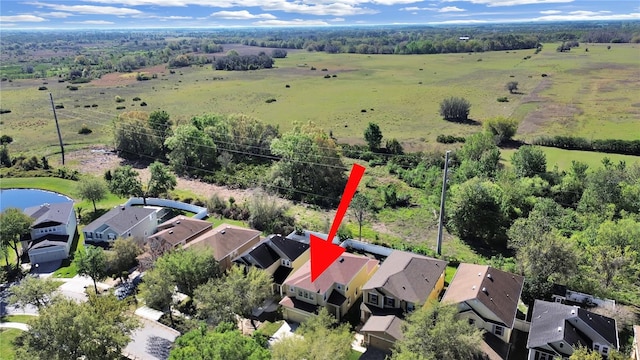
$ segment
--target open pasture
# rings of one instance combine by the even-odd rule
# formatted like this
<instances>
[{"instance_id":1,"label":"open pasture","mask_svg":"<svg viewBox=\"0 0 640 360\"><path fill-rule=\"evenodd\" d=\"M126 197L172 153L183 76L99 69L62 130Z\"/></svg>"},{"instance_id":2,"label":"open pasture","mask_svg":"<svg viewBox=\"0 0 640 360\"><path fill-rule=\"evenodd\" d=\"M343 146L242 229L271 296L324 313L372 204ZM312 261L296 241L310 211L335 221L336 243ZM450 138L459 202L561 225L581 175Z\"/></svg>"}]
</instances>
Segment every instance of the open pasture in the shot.
<instances>
[{"instance_id":1,"label":"open pasture","mask_svg":"<svg viewBox=\"0 0 640 360\"><path fill-rule=\"evenodd\" d=\"M640 104L634 95L640 93L639 44L616 44L608 51L605 45L584 44L568 53L556 53L556 44L545 44L543 51L538 54L531 50L460 54L424 55L374 55L292 52L284 59L277 59L274 69L243 72L214 71L208 66L175 69L174 73L160 66L142 71L149 75L157 74L157 79L138 81L130 74L108 74L110 81L99 80L86 84L77 84L78 90L70 90L67 83L59 83L56 78L2 82L0 106L13 112L0 115L3 133L13 137L12 151L51 155L59 151L49 96L51 91L57 104L65 107L57 111L64 142L75 147L112 143L111 120L123 111L140 111L166 110L178 124L188 121L192 116L205 113L245 113L280 127L281 131L289 130L295 122L304 123L312 121L331 131L341 142L362 143L363 132L369 122L379 123L385 139L398 138L409 151L433 147L438 134L467 135L480 130L478 126L445 122L438 114L440 100L450 96L464 97L472 103L470 117L480 123L487 118L498 116L514 117L522 122L517 137L526 140L542 134L562 134L598 138L634 139L640 137ZM510 94L504 86L510 81L518 81L518 94ZM94 132L88 135L77 134L84 123ZM509 102L496 102L497 97L507 96ZM117 104L116 96L126 100ZM47 90L37 90L46 85Z\"/></svg>"}]
</instances>

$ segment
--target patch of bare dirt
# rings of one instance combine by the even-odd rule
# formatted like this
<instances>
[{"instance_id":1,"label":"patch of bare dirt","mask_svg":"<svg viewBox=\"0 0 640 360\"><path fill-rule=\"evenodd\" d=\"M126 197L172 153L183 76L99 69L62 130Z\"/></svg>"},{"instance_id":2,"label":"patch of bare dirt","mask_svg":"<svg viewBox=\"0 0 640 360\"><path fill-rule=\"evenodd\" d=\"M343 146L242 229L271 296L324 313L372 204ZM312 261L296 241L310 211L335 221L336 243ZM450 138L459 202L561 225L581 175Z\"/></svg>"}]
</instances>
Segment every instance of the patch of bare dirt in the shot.
<instances>
[{"instance_id":1,"label":"patch of bare dirt","mask_svg":"<svg viewBox=\"0 0 640 360\"><path fill-rule=\"evenodd\" d=\"M545 101L549 100L547 98L540 96L540 93L547 89L551 87L552 81L547 78L545 78L527 95L522 99L522 103L532 103Z\"/></svg>"},{"instance_id":2,"label":"patch of bare dirt","mask_svg":"<svg viewBox=\"0 0 640 360\"><path fill-rule=\"evenodd\" d=\"M102 177L107 170L116 168L123 165L132 165L136 171L138 171L143 182L149 178L149 172L147 168L120 158L108 149L104 147L94 147L71 152L65 156L71 168L83 173L92 175ZM188 190L201 197L206 199L215 194L227 199L232 196L238 201L241 202L249 198L255 191L251 189L244 190L238 189L230 189L221 186L205 183L191 178L177 177L177 188L183 190Z\"/></svg>"},{"instance_id":3,"label":"patch of bare dirt","mask_svg":"<svg viewBox=\"0 0 640 360\"><path fill-rule=\"evenodd\" d=\"M563 123L563 127L567 128L571 126L571 121L575 115L578 115L583 112L577 106L553 103L548 103L533 111L526 115L522 122L519 125L517 133L523 135L532 134L537 132L551 122L559 122Z\"/></svg>"}]
</instances>

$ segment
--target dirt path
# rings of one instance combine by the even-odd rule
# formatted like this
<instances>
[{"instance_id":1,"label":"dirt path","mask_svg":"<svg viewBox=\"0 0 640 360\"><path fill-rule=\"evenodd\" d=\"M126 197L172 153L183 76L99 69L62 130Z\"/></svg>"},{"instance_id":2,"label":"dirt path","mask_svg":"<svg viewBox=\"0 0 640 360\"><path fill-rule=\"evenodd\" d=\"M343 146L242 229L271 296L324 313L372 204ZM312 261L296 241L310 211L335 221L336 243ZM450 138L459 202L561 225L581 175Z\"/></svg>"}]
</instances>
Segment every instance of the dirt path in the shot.
<instances>
[{"instance_id":1,"label":"dirt path","mask_svg":"<svg viewBox=\"0 0 640 360\"><path fill-rule=\"evenodd\" d=\"M116 154L103 147L94 147L71 152L66 157L71 165L69 167L80 172L102 177L107 170L112 170L119 166L126 165L132 165L135 170L139 172L142 180L145 181L149 178L149 171L138 164L119 158ZM177 178L177 189L190 191L204 199L209 198L212 194L217 194L226 199L232 196L238 201L242 202L253 194L254 190L229 189L221 186L201 182L197 180L181 177Z\"/></svg>"}]
</instances>

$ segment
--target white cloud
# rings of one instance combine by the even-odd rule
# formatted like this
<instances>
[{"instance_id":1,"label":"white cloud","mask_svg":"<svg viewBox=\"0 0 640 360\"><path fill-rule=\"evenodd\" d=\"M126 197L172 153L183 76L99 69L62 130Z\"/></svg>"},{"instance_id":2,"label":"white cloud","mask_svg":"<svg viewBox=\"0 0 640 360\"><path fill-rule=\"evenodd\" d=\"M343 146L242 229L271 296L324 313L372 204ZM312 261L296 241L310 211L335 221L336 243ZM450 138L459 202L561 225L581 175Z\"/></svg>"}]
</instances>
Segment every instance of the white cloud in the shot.
<instances>
[{"instance_id":1,"label":"white cloud","mask_svg":"<svg viewBox=\"0 0 640 360\"><path fill-rule=\"evenodd\" d=\"M277 17L271 14L266 13L260 14L252 14L246 10L242 10L240 11L221 11L212 13L210 16L213 17L225 19L243 20L244 19L277 19Z\"/></svg>"},{"instance_id":2,"label":"white cloud","mask_svg":"<svg viewBox=\"0 0 640 360\"><path fill-rule=\"evenodd\" d=\"M588 11L575 11L576 14L558 15L552 15L544 16L532 19L529 19L529 21L575 21L594 20L601 21L624 20L640 20L640 13L618 14L611 14L607 12L595 13Z\"/></svg>"},{"instance_id":3,"label":"white cloud","mask_svg":"<svg viewBox=\"0 0 640 360\"><path fill-rule=\"evenodd\" d=\"M36 14L40 16L52 18L65 18L69 17L74 16L73 14L66 12L37 12Z\"/></svg>"},{"instance_id":4,"label":"white cloud","mask_svg":"<svg viewBox=\"0 0 640 360\"><path fill-rule=\"evenodd\" d=\"M409 11L413 12L418 11L438 11L438 8L436 7L406 7L398 9L401 11Z\"/></svg>"},{"instance_id":5,"label":"white cloud","mask_svg":"<svg viewBox=\"0 0 640 360\"><path fill-rule=\"evenodd\" d=\"M534 4L557 3L567 3L575 1L573 0L441 0L444 2L461 2L463 1L472 3L485 5L489 7L508 6L527 5Z\"/></svg>"},{"instance_id":6,"label":"white cloud","mask_svg":"<svg viewBox=\"0 0 640 360\"><path fill-rule=\"evenodd\" d=\"M96 25L109 25L114 24L114 22L102 20L87 20L85 21L70 22L66 22L64 23L73 24L77 24Z\"/></svg>"},{"instance_id":7,"label":"white cloud","mask_svg":"<svg viewBox=\"0 0 640 360\"><path fill-rule=\"evenodd\" d=\"M32 5L43 8L50 8L54 10L81 14L98 15L108 15L121 16L142 14L140 10L126 8L107 6L81 5L71 5L55 4L39 2L31 2L24 4Z\"/></svg>"},{"instance_id":8,"label":"white cloud","mask_svg":"<svg viewBox=\"0 0 640 360\"><path fill-rule=\"evenodd\" d=\"M330 19L327 21L334 22L344 22L345 20L345 18L337 17L336 18Z\"/></svg>"},{"instance_id":9,"label":"white cloud","mask_svg":"<svg viewBox=\"0 0 640 360\"><path fill-rule=\"evenodd\" d=\"M30 15L26 14L24 15L2 16L0 16L0 23L11 22L42 22L47 21L45 18L33 15Z\"/></svg>"},{"instance_id":10,"label":"white cloud","mask_svg":"<svg viewBox=\"0 0 640 360\"><path fill-rule=\"evenodd\" d=\"M266 20L252 23L255 25L268 26L322 26L329 25L328 23L320 20L312 20L294 19L292 20Z\"/></svg>"},{"instance_id":11,"label":"white cloud","mask_svg":"<svg viewBox=\"0 0 640 360\"><path fill-rule=\"evenodd\" d=\"M562 13L562 11L556 10L544 10L539 12L542 14L545 15L553 15Z\"/></svg>"},{"instance_id":12,"label":"white cloud","mask_svg":"<svg viewBox=\"0 0 640 360\"><path fill-rule=\"evenodd\" d=\"M449 12L463 12L467 10L463 9L462 9L455 6L451 6L447 7L444 7L440 9L437 10L437 11L442 13Z\"/></svg>"}]
</instances>

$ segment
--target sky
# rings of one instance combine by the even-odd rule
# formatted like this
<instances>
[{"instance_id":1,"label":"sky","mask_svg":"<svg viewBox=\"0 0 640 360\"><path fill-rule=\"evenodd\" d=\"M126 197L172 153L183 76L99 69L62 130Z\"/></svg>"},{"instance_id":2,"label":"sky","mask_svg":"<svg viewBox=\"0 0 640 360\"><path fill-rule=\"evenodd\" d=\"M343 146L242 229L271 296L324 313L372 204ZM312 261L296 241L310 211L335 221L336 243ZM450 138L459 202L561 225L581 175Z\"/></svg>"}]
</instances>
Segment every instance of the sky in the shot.
<instances>
[{"instance_id":1,"label":"sky","mask_svg":"<svg viewBox=\"0 0 640 360\"><path fill-rule=\"evenodd\" d=\"M571 21L594 20L601 21L624 20L640 21L640 0L409 0L56 0L0 0L0 29L71 29L75 28L104 29L207 27L264 27L287 26L339 26L362 25L403 24L439 25L456 24L479 24L523 22Z\"/></svg>"}]
</instances>

